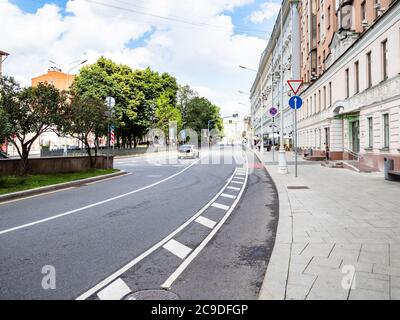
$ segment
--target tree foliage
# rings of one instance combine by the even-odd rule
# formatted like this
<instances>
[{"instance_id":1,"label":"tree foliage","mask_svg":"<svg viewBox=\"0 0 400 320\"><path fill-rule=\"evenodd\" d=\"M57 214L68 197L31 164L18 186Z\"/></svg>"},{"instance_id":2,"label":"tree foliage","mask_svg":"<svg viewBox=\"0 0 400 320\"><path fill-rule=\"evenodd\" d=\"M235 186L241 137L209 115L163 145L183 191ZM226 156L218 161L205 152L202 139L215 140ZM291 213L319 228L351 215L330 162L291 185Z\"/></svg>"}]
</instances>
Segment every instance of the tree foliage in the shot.
<instances>
[{"instance_id":1,"label":"tree foliage","mask_svg":"<svg viewBox=\"0 0 400 320\"><path fill-rule=\"evenodd\" d=\"M21 174L25 174L28 170L28 159L29 153L34 142L38 139L40 135L47 131L53 130L65 120L66 95L50 84L40 84L35 87L22 88L13 78L5 77L0 80L0 123L2 124L0 130L0 137L5 138L13 144L22 160Z\"/></svg>"}]
</instances>

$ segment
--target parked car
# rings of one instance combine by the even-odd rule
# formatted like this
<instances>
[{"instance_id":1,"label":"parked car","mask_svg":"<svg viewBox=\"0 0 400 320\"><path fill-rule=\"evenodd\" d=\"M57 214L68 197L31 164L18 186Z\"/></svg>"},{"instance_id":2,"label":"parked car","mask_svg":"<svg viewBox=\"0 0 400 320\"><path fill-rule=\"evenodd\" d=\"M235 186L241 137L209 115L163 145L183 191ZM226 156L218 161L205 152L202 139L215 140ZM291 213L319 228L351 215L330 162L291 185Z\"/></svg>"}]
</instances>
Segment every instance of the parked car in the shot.
<instances>
[{"instance_id":1,"label":"parked car","mask_svg":"<svg viewBox=\"0 0 400 320\"><path fill-rule=\"evenodd\" d=\"M7 159L10 157L5 153L0 151L0 159Z\"/></svg>"},{"instance_id":2,"label":"parked car","mask_svg":"<svg viewBox=\"0 0 400 320\"><path fill-rule=\"evenodd\" d=\"M179 147L178 152L178 159L183 158L199 158L199 150L193 145L183 145Z\"/></svg>"}]
</instances>

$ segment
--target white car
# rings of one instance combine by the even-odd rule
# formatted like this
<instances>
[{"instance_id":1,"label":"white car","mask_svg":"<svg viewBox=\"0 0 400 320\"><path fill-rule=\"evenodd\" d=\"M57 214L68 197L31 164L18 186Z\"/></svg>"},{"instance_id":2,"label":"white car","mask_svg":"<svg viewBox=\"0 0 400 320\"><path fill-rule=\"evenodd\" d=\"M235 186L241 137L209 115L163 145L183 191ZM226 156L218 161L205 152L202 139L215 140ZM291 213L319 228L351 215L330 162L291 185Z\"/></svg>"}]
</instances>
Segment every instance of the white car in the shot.
<instances>
[{"instance_id":1,"label":"white car","mask_svg":"<svg viewBox=\"0 0 400 320\"><path fill-rule=\"evenodd\" d=\"M178 159L183 158L199 158L199 150L193 145L183 145L179 147L178 152Z\"/></svg>"}]
</instances>

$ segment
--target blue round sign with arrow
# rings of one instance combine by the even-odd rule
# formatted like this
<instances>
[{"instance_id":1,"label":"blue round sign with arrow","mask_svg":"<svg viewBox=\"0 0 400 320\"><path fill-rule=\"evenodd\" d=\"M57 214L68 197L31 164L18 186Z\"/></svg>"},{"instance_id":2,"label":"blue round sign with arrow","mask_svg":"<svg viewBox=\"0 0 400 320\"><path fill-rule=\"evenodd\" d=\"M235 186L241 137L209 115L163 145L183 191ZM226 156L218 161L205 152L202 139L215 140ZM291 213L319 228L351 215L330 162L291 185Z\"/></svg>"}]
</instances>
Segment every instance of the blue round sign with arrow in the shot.
<instances>
[{"instance_id":1,"label":"blue round sign with arrow","mask_svg":"<svg viewBox=\"0 0 400 320\"><path fill-rule=\"evenodd\" d=\"M292 96L289 100L289 106L293 109L299 109L301 108L303 104L303 100L298 96Z\"/></svg>"}]
</instances>

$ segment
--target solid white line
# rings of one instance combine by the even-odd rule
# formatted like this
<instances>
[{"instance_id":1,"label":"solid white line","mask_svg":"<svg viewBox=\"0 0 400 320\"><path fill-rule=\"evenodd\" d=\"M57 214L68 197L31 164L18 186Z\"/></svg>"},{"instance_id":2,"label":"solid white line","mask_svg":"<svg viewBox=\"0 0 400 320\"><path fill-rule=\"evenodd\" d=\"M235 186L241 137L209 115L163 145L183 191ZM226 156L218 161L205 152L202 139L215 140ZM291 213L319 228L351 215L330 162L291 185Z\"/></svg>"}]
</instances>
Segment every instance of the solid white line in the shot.
<instances>
[{"instance_id":1,"label":"solid white line","mask_svg":"<svg viewBox=\"0 0 400 320\"><path fill-rule=\"evenodd\" d=\"M212 220L202 216L199 216L195 221L200 224L211 229L213 229L216 224L216 222Z\"/></svg>"},{"instance_id":2,"label":"solid white line","mask_svg":"<svg viewBox=\"0 0 400 320\"><path fill-rule=\"evenodd\" d=\"M242 184L244 183L240 181L236 181L232 180L232 183L241 184Z\"/></svg>"},{"instance_id":3,"label":"solid white line","mask_svg":"<svg viewBox=\"0 0 400 320\"><path fill-rule=\"evenodd\" d=\"M229 210L217 225L210 233L201 243L197 248L192 251L192 252L175 271L161 286L163 288L170 288L174 282L182 273L187 267L196 257L214 236L219 230L232 213L244 192L247 181L248 176L247 174L245 182L237 198Z\"/></svg>"},{"instance_id":4,"label":"solid white line","mask_svg":"<svg viewBox=\"0 0 400 320\"><path fill-rule=\"evenodd\" d=\"M117 279L117 280L113 282L108 286L99 292L98 292L97 296L98 296L100 300L120 300L125 296L131 292L131 290L125 282L120 278Z\"/></svg>"},{"instance_id":5,"label":"solid white line","mask_svg":"<svg viewBox=\"0 0 400 320\"><path fill-rule=\"evenodd\" d=\"M228 194L222 193L221 196L222 197L233 199L236 199L236 196Z\"/></svg>"},{"instance_id":6,"label":"solid white line","mask_svg":"<svg viewBox=\"0 0 400 320\"><path fill-rule=\"evenodd\" d=\"M226 210L226 212L229 208L229 206L221 204L215 202L215 203L212 204L212 207L218 208L224 210Z\"/></svg>"},{"instance_id":7,"label":"solid white line","mask_svg":"<svg viewBox=\"0 0 400 320\"><path fill-rule=\"evenodd\" d=\"M34 195L21 198L5 201L0 203L0 205L11 203L28 199L37 197L51 194L59 192L66 191L77 188L75 185L74 187L70 187L57 190L44 193L42 193Z\"/></svg>"},{"instance_id":8,"label":"solid white line","mask_svg":"<svg viewBox=\"0 0 400 320\"><path fill-rule=\"evenodd\" d=\"M181 174L190 168L197 163L199 159L198 160L182 170L166 178L146 186L121 195L110 198L96 203L92 204L76 209L60 214L50 217L22 225L0 231L0 235L4 234L21 229L56 219L69 215L94 207L116 200L133 194L150 188L169 180Z\"/></svg>"},{"instance_id":9,"label":"solid white line","mask_svg":"<svg viewBox=\"0 0 400 320\"><path fill-rule=\"evenodd\" d=\"M162 246L185 228L198 217L207 209L209 208L212 203L216 200L229 184L233 178L236 172L235 171L218 193L202 208L188 220L180 226L174 231L163 239L134 259L102 281L96 285L92 288L80 295L76 300L84 300L86 299L111 282L125 272L131 268L144 259Z\"/></svg>"},{"instance_id":10,"label":"solid white line","mask_svg":"<svg viewBox=\"0 0 400 320\"><path fill-rule=\"evenodd\" d=\"M229 186L228 185L227 189L236 190L236 191L240 190L240 188Z\"/></svg>"},{"instance_id":11,"label":"solid white line","mask_svg":"<svg viewBox=\"0 0 400 320\"><path fill-rule=\"evenodd\" d=\"M184 259L192 250L192 249L173 239L172 239L164 245L163 244L163 248L167 250L182 259Z\"/></svg>"}]
</instances>

